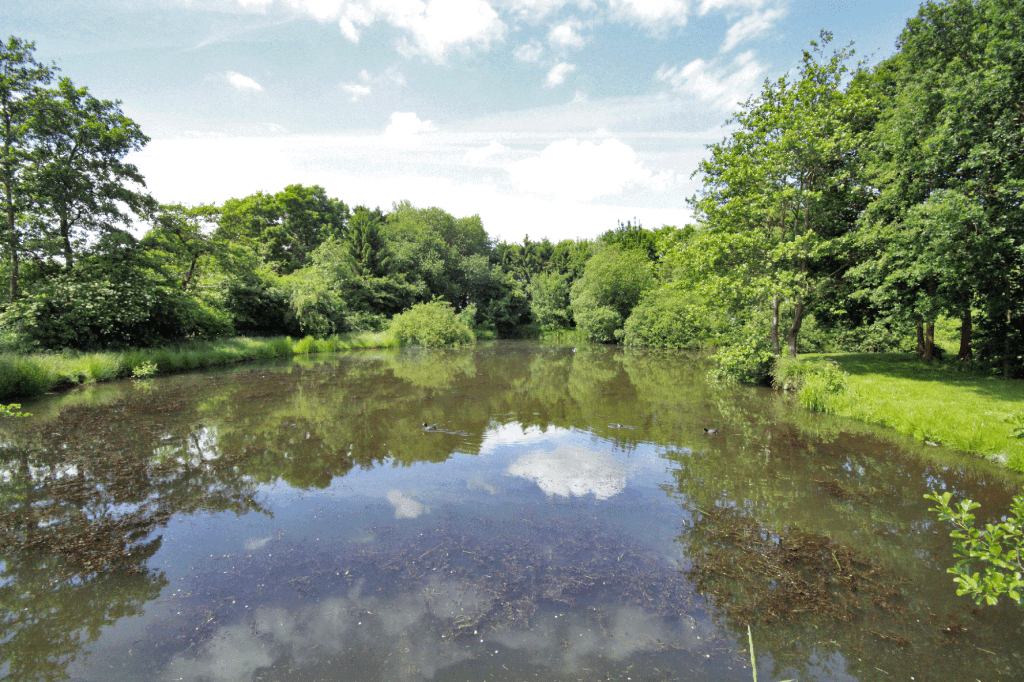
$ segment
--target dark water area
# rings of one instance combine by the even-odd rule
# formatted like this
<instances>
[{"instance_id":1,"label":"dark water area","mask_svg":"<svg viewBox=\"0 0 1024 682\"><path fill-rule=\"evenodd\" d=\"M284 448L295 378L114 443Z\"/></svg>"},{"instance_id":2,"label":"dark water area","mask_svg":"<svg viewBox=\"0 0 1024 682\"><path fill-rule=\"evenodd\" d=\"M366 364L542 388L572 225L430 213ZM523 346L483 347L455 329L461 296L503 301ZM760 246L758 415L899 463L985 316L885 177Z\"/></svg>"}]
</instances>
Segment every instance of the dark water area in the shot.
<instances>
[{"instance_id":1,"label":"dark water area","mask_svg":"<svg viewBox=\"0 0 1024 682\"><path fill-rule=\"evenodd\" d=\"M757 389L708 384L703 362L677 353L497 342L462 350L365 351L90 387L24 404L33 417L0 423L0 603L0 677L11 680L127 681L380 680L520 681L525 680L752 680L746 629L752 629L760 680L1024 680L1024 610L1011 603L979 607L954 592L950 528L936 521L922 495L933 489L980 501L979 520L1005 513L1018 482L978 461L860 424L806 413L788 397Z\"/></svg>"}]
</instances>

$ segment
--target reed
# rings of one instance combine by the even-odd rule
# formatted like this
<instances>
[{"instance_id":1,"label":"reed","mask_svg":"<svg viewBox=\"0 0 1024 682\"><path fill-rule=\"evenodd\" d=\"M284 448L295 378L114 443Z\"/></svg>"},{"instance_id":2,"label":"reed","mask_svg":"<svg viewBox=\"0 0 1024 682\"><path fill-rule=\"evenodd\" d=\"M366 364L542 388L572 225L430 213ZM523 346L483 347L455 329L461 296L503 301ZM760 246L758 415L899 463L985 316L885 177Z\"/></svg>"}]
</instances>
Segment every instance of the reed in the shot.
<instances>
[{"instance_id":1,"label":"reed","mask_svg":"<svg viewBox=\"0 0 1024 682\"><path fill-rule=\"evenodd\" d=\"M205 341L193 341L155 348L89 353L67 352L63 353L22 355L8 353L0 355L0 400L12 397L37 395L76 384L107 381L133 376L140 367L155 365L157 374L253 361L292 357L298 354L324 353L363 348L386 348L398 346L397 342L387 334L379 332L362 332L332 336L322 340L309 337L297 340L286 337L253 338L243 337Z\"/></svg>"}]
</instances>

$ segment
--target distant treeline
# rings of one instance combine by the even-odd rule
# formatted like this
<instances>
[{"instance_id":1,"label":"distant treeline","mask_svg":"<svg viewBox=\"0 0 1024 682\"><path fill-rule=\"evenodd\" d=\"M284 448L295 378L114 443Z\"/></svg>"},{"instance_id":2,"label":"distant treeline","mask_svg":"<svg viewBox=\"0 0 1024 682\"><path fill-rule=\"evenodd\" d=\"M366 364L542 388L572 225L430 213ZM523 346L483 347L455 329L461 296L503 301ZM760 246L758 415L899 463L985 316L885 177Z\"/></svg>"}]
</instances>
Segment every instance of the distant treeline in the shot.
<instances>
[{"instance_id":1,"label":"distant treeline","mask_svg":"<svg viewBox=\"0 0 1024 682\"><path fill-rule=\"evenodd\" d=\"M0 345L9 350L118 348L242 334L316 336L384 328L391 318L418 303L439 300L474 318L476 336L516 337L563 329L594 341L695 349L716 346L723 374L762 381L774 357L804 350L911 350L929 359L941 351L934 343L936 323L957 328L958 356L1012 375L1024 373L1024 44L1024 4L1007 0L926 2L901 34L896 54L870 68L852 63L852 48L833 49L827 32L805 52L798 70L765 85L731 119L733 133L710 148L698 171L704 186L691 200L696 224L652 230L630 221L591 240L494 242L477 216L457 218L440 209L396 203L387 211L349 205L317 186L295 185L214 205L160 204L146 192L142 175L123 159L149 141L116 103L97 99L34 58L33 44L12 37L0 49L4 287ZM134 220L150 226L140 240L127 229Z\"/></svg>"}]
</instances>

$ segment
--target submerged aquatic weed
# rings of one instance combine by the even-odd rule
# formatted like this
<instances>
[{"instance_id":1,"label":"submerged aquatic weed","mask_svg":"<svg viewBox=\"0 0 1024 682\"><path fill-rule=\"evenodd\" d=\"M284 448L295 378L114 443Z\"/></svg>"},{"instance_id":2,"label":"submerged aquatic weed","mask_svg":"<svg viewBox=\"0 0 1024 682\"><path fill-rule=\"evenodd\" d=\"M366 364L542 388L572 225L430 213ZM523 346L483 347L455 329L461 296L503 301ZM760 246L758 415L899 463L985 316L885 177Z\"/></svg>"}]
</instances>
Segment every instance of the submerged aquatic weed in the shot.
<instances>
[{"instance_id":1,"label":"submerged aquatic weed","mask_svg":"<svg viewBox=\"0 0 1024 682\"><path fill-rule=\"evenodd\" d=\"M747 627L749 647L750 656L753 678L753 682L757 682L757 671L754 645L751 628L748 623ZM795 682L793 679L780 681L781 682Z\"/></svg>"}]
</instances>

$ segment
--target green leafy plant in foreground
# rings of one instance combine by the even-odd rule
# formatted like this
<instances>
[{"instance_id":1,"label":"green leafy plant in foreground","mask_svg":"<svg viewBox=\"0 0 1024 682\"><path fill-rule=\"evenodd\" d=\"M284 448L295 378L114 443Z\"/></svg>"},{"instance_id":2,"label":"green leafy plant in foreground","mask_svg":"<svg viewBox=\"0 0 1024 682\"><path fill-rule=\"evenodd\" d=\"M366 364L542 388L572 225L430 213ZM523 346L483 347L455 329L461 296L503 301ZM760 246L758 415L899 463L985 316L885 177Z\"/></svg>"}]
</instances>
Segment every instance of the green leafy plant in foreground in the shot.
<instances>
[{"instance_id":1,"label":"green leafy plant in foreground","mask_svg":"<svg viewBox=\"0 0 1024 682\"><path fill-rule=\"evenodd\" d=\"M954 555L959 560L949 570L958 586L957 595L970 595L978 605L983 601L995 605L1004 593L1020 605L1024 584L1024 494L1014 497L1010 512L1001 523L985 525L984 529L974 527L975 516L969 512L981 506L968 498L953 506L949 505L953 494L949 492L940 494L934 491L923 496L939 505L928 510L936 513L941 521L951 521L955 527L950 536L956 539ZM971 572L971 568L979 563L983 566L981 571Z\"/></svg>"},{"instance_id":2,"label":"green leafy plant in foreground","mask_svg":"<svg viewBox=\"0 0 1024 682\"><path fill-rule=\"evenodd\" d=\"M0 404L0 417L27 417L31 416L31 413L23 412L19 411L22 405L18 403L13 403L11 404Z\"/></svg>"},{"instance_id":3,"label":"green leafy plant in foreground","mask_svg":"<svg viewBox=\"0 0 1024 682\"><path fill-rule=\"evenodd\" d=\"M138 379L146 378L152 376L157 373L158 369L156 363L149 361L145 361L135 366L135 367L132 371L132 377Z\"/></svg>"}]
</instances>

